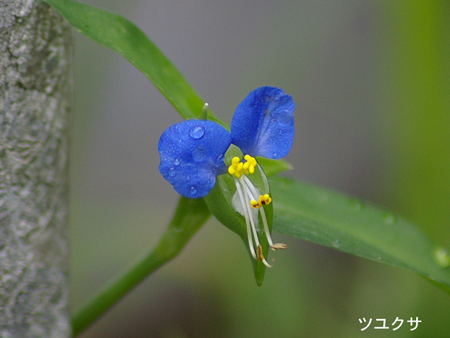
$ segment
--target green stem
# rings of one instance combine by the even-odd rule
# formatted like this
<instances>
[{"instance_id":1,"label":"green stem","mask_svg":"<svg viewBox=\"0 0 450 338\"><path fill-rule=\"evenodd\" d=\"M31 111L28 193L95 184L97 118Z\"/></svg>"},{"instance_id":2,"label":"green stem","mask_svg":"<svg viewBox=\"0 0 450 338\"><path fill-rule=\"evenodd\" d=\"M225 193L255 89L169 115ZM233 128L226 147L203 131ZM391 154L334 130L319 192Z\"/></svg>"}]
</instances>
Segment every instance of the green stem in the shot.
<instances>
[{"instance_id":1,"label":"green stem","mask_svg":"<svg viewBox=\"0 0 450 338\"><path fill-rule=\"evenodd\" d=\"M181 197L172 220L156 246L151 252L134 264L120 276L108 284L82 308L72 317L73 337L77 336L117 303L125 295L144 279L164 264L172 259L182 250L189 240L200 228L204 224L211 214L203 199L190 199Z\"/></svg>"}]
</instances>

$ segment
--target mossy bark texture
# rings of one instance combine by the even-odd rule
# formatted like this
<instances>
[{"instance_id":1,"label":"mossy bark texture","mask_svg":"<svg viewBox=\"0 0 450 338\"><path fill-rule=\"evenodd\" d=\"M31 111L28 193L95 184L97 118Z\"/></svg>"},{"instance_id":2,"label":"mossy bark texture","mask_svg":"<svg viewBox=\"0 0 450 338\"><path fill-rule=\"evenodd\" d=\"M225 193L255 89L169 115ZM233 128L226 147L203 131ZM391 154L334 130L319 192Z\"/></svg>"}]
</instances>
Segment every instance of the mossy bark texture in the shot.
<instances>
[{"instance_id":1,"label":"mossy bark texture","mask_svg":"<svg viewBox=\"0 0 450 338\"><path fill-rule=\"evenodd\" d=\"M58 13L40 0L0 0L0 229L0 338L17 337L69 337L71 333L68 311L67 246L68 180L68 121L71 104L71 72L72 40L70 28Z\"/></svg>"}]
</instances>

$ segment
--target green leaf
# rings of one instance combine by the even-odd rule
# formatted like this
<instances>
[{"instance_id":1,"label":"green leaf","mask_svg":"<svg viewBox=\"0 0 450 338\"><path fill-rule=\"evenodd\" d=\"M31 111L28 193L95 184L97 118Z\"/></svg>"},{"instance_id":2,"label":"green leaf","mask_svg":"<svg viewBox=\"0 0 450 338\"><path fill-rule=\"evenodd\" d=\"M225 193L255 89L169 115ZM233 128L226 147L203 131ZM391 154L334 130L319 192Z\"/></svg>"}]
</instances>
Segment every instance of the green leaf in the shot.
<instances>
[{"instance_id":1,"label":"green leaf","mask_svg":"<svg viewBox=\"0 0 450 338\"><path fill-rule=\"evenodd\" d=\"M73 335L76 336L83 331L99 318L131 290L143 280L163 265L178 255L191 238L209 218L211 214L206 205L204 199L192 199L181 197L171 222L154 249L143 257L139 259L127 269L123 273L100 290L86 305L76 312L72 318L72 323Z\"/></svg>"},{"instance_id":2,"label":"green leaf","mask_svg":"<svg viewBox=\"0 0 450 338\"><path fill-rule=\"evenodd\" d=\"M201 118L204 102L183 76L170 61L148 37L135 25L121 16L70 0L44 0L59 11L70 23L74 28L94 41L115 51L124 57L148 77L168 100L185 119ZM208 108L208 119L225 126L223 122L216 118Z\"/></svg>"},{"instance_id":3,"label":"green leaf","mask_svg":"<svg viewBox=\"0 0 450 338\"><path fill-rule=\"evenodd\" d=\"M409 269L420 274L433 281L449 293L450 290L450 274L448 253L442 248L431 242L418 228L399 216L368 203L340 193L330 191L300 182L282 178L273 178L271 184L274 208L274 230L287 235L300 238L365 258L384 263Z\"/></svg>"}]
</instances>

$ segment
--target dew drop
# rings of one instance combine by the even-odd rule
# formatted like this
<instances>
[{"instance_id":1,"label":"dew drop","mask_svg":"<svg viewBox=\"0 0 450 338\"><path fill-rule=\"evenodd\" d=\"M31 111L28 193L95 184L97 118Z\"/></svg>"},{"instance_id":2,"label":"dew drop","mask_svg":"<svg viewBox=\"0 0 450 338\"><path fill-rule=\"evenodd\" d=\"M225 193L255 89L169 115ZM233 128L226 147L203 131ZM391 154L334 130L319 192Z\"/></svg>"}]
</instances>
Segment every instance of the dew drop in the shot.
<instances>
[{"instance_id":1,"label":"dew drop","mask_svg":"<svg viewBox=\"0 0 450 338\"><path fill-rule=\"evenodd\" d=\"M195 126L197 127L192 128L189 133L190 137L194 139L199 139L203 137L205 132L203 127L199 126Z\"/></svg>"},{"instance_id":2,"label":"dew drop","mask_svg":"<svg viewBox=\"0 0 450 338\"><path fill-rule=\"evenodd\" d=\"M391 214L387 214L387 213L383 215L383 218L386 224L392 224L396 223L397 219L395 215Z\"/></svg>"},{"instance_id":3,"label":"dew drop","mask_svg":"<svg viewBox=\"0 0 450 338\"><path fill-rule=\"evenodd\" d=\"M197 192L197 190L193 185L190 189L190 193L191 195L195 195Z\"/></svg>"},{"instance_id":4,"label":"dew drop","mask_svg":"<svg viewBox=\"0 0 450 338\"><path fill-rule=\"evenodd\" d=\"M447 251L447 250L441 247L439 247L435 249L433 255L435 260L442 268L446 268L450 267L450 256Z\"/></svg>"},{"instance_id":5,"label":"dew drop","mask_svg":"<svg viewBox=\"0 0 450 338\"><path fill-rule=\"evenodd\" d=\"M180 160L179 159L175 159L174 161L174 165L178 166L180 164Z\"/></svg>"},{"instance_id":6,"label":"dew drop","mask_svg":"<svg viewBox=\"0 0 450 338\"><path fill-rule=\"evenodd\" d=\"M169 173L168 173L170 177L176 176L175 175L175 173L174 168L170 168L169 171Z\"/></svg>"}]
</instances>

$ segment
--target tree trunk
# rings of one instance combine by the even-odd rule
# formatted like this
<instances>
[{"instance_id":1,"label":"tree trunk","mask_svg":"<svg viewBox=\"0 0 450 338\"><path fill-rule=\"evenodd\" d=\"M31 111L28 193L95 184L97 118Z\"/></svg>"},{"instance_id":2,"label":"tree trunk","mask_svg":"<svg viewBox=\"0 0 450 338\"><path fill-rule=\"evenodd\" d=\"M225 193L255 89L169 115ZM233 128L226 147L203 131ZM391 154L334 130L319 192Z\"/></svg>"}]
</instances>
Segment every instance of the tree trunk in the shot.
<instances>
[{"instance_id":1,"label":"tree trunk","mask_svg":"<svg viewBox=\"0 0 450 338\"><path fill-rule=\"evenodd\" d=\"M68 311L67 249L68 179L68 117L71 106L71 69L72 41L70 28L58 13L40 0L0 0L0 223L0 338L17 337L69 337L71 333Z\"/></svg>"}]
</instances>

